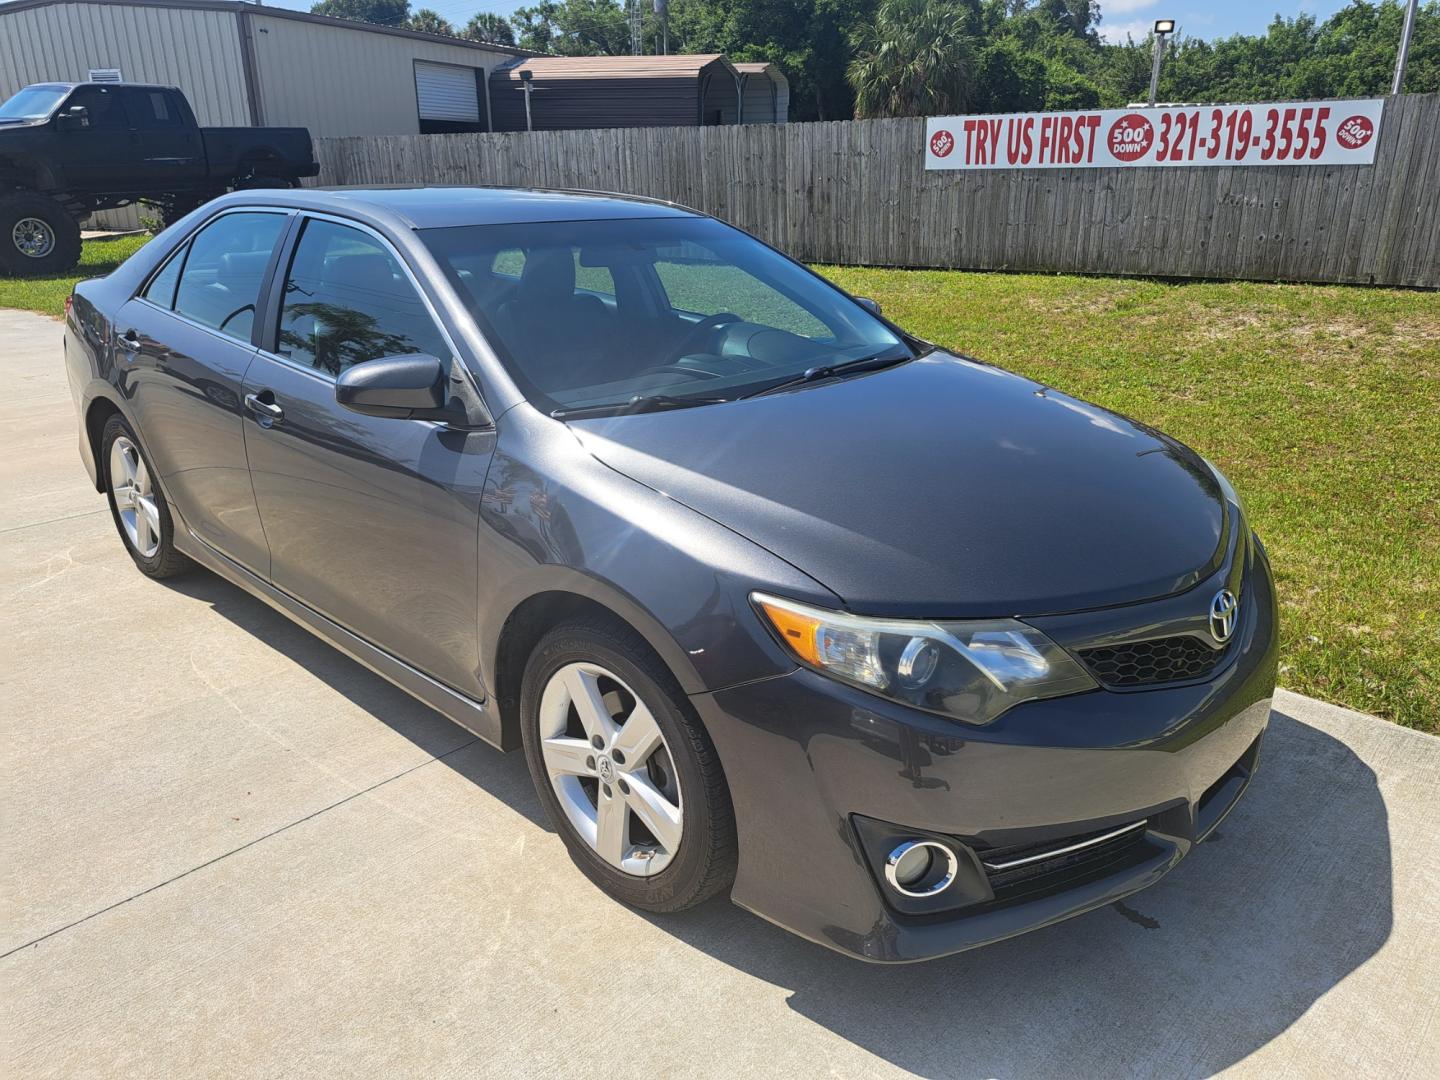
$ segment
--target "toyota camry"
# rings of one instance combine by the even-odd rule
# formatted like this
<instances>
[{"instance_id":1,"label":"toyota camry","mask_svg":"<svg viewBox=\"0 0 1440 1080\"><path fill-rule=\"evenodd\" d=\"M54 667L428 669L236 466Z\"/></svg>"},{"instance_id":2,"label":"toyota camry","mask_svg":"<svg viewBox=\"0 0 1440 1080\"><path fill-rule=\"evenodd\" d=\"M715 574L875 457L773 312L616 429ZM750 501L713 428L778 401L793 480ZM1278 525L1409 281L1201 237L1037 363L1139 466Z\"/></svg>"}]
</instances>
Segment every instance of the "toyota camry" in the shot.
<instances>
[{"instance_id":1,"label":"toyota camry","mask_svg":"<svg viewBox=\"0 0 1440 1080\"><path fill-rule=\"evenodd\" d=\"M610 897L652 912L678 912L717 894L810 939L859 958L895 962L942 956L1074 916L1154 883L1209 834L1242 795L1257 767L1276 674L1276 604L1266 555L1227 479L1206 459L1159 431L1002 369L925 342L783 254L725 223L668 203L615 195L470 188L240 192L209 203L169 228L108 277L79 284L68 306L64 356L79 418L79 451L137 568L159 579L199 566L227 578L502 750L523 749L541 801L576 866Z\"/></svg>"}]
</instances>

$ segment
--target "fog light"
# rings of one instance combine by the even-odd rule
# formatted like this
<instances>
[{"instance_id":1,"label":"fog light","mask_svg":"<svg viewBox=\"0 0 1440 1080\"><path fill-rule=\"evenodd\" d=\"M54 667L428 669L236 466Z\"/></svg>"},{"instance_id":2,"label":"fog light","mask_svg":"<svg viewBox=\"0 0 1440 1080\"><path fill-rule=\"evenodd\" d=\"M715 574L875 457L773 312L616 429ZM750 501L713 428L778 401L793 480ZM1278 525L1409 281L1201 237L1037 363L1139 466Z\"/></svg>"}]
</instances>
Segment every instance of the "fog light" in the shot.
<instances>
[{"instance_id":1,"label":"fog light","mask_svg":"<svg viewBox=\"0 0 1440 1080\"><path fill-rule=\"evenodd\" d=\"M957 857L948 847L935 841L919 840L905 842L893 848L886 860L885 875L890 886L903 895L911 897L929 897L941 892L954 882L958 869Z\"/></svg>"}]
</instances>

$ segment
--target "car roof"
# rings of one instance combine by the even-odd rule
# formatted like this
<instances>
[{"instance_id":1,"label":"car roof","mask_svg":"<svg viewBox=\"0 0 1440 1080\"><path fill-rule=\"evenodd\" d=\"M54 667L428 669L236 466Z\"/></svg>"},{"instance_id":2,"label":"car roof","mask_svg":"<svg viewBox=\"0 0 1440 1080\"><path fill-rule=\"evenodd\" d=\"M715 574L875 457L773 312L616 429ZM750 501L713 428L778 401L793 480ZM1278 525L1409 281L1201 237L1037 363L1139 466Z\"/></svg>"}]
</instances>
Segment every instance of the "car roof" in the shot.
<instances>
[{"instance_id":1,"label":"car roof","mask_svg":"<svg viewBox=\"0 0 1440 1080\"><path fill-rule=\"evenodd\" d=\"M224 197L228 204L292 205L299 208L395 218L415 229L464 226L614 219L705 216L676 204L632 195L583 191L463 186L309 188L285 191L254 189Z\"/></svg>"},{"instance_id":2,"label":"car roof","mask_svg":"<svg viewBox=\"0 0 1440 1080\"><path fill-rule=\"evenodd\" d=\"M108 81L104 82L90 81L68 82L56 81L30 84L22 89L48 89L71 90L82 87L95 86L110 88L115 88L149 90L175 90L179 88L166 84L158 84Z\"/></svg>"}]
</instances>

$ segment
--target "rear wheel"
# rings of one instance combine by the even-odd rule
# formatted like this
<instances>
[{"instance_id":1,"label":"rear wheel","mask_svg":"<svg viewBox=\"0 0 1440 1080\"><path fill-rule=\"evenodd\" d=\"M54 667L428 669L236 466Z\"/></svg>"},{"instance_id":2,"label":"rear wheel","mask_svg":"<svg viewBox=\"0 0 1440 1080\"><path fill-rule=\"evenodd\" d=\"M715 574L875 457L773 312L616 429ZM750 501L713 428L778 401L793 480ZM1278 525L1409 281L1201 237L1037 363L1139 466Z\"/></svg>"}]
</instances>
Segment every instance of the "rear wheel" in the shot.
<instances>
[{"instance_id":1,"label":"rear wheel","mask_svg":"<svg viewBox=\"0 0 1440 1080\"><path fill-rule=\"evenodd\" d=\"M637 634L606 619L582 619L555 628L542 639L527 665L521 695L522 731L530 772L551 820L580 869L607 893L626 903L655 912L675 912L695 905L727 887L734 876L736 844L729 794L719 762L707 733L671 674Z\"/></svg>"},{"instance_id":2,"label":"rear wheel","mask_svg":"<svg viewBox=\"0 0 1440 1080\"><path fill-rule=\"evenodd\" d=\"M192 564L173 545L173 520L151 469L133 433L121 416L115 414L106 423L101 442L108 500L117 529L126 548L139 569L148 576L158 579L170 577L189 568Z\"/></svg>"},{"instance_id":3,"label":"rear wheel","mask_svg":"<svg viewBox=\"0 0 1440 1080\"><path fill-rule=\"evenodd\" d=\"M21 190L0 194L0 270L11 276L35 275L60 273L76 265L80 260L81 245L79 224L58 201L34 192Z\"/></svg>"}]
</instances>

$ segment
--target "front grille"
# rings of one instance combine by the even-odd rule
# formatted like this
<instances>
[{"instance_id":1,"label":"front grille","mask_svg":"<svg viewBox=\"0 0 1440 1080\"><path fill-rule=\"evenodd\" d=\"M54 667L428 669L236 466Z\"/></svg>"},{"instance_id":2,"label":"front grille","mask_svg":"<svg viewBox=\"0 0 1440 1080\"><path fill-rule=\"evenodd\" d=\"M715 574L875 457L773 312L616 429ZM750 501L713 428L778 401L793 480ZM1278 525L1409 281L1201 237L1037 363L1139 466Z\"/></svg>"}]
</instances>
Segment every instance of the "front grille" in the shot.
<instances>
[{"instance_id":1,"label":"front grille","mask_svg":"<svg viewBox=\"0 0 1440 1080\"><path fill-rule=\"evenodd\" d=\"M1002 905L1068 890L1086 882L1110 875L1139 862L1153 853L1155 847L1146 840L1146 820L1122 827L1106 829L1041 843L977 851L994 894L991 904Z\"/></svg>"},{"instance_id":2,"label":"front grille","mask_svg":"<svg viewBox=\"0 0 1440 1080\"><path fill-rule=\"evenodd\" d=\"M1102 684L1113 687L1132 687L1198 679L1209 675L1221 661L1224 652L1207 645L1198 638L1186 634L1169 637L1080 650L1077 655Z\"/></svg>"}]
</instances>

